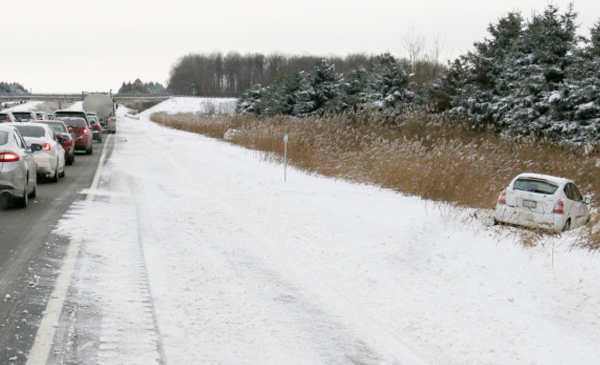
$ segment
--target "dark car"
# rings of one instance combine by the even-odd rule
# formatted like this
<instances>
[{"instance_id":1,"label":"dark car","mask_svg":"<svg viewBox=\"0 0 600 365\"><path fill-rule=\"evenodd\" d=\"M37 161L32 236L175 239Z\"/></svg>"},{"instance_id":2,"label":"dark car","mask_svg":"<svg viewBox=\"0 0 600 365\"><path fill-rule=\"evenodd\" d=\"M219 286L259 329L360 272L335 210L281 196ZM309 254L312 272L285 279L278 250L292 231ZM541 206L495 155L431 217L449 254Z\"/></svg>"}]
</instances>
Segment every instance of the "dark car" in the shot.
<instances>
[{"instance_id":1,"label":"dark car","mask_svg":"<svg viewBox=\"0 0 600 365\"><path fill-rule=\"evenodd\" d=\"M102 142L103 138L102 136L103 130L103 129L96 116L90 115L88 115L88 119L90 124L90 128L92 132L93 136L94 141Z\"/></svg>"},{"instance_id":2,"label":"dark car","mask_svg":"<svg viewBox=\"0 0 600 365\"><path fill-rule=\"evenodd\" d=\"M72 165L75 160L75 140L68 128L66 124L61 120L39 120L38 123L44 123L49 125L54 132L60 143L65 151L65 161L67 165Z\"/></svg>"},{"instance_id":3,"label":"dark car","mask_svg":"<svg viewBox=\"0 0 600 365\"><path fill-rule=\"evenodd\" d=\"M91 155L93 152L93 139L92 133L85 119L78 117L55 117L55 120L60 120L65 124L75 140L75 150L82 150L86 152L86 154Z\"/></svg>"}]
</instances>

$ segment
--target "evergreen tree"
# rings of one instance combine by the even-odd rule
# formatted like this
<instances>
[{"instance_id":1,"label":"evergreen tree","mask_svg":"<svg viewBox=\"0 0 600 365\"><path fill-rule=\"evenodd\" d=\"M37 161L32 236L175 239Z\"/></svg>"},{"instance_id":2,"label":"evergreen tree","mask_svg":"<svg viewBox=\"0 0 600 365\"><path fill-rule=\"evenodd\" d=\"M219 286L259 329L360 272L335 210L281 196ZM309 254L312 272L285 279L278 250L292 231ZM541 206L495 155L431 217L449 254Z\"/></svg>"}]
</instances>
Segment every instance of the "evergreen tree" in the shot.
<instances>
[{"instance_id":1,"label":"evergreen tree","mask_svg":"<svg viewBox=\"0 0 600 365\"><path fill-rule=\"evenodd\" d=\"M297 102L294 109L294 114L301 116L314 114L321 115L327 112L335 112L338 108L337 104L341 86L342 76L335 72L335 66L324 59L320 59L315 65L311 74L301 80L300 88L297 92Z\"/></svg>"},{"instance_id":2,"label":"evergreen tree","mask_svg":"<svg viewBox=\"0 0 600 365\"><path fill-rule=\"evenodd\" d=\"M340 109L343 110L351 109L356 112L360 108L367 102L367 91L368 75L367 71L364 67L360 66L359 67L350 71L341 86L340 103Z\"/></svg>"},{"instance_id":3,"label":"evergreen tree","mask_svg":"<svg viewBox=\"0 0 600 365\"><path fill-rule=\"evenodd\" d=\"M260 84L257 84L252 87L243 93L240 98L236 106L236 113L242 113L258 115L262 115L261 104L265 90Z\"/></svg>"},{"instance_id":4,"label":"evergreen tree","mask_svg":"<svg viewBox=\"0 0 600 365\"><path fill-rule=\"evenodd\" d=\"M392 111L398 111L402 110L406 103L410 102L414 96L409 86L409 76L391 54L387 53L376 58L374 62L373 69L368 79L367 86L367 93L366 97L367 101L383 110Z\"/></svg>"}]
</instances>

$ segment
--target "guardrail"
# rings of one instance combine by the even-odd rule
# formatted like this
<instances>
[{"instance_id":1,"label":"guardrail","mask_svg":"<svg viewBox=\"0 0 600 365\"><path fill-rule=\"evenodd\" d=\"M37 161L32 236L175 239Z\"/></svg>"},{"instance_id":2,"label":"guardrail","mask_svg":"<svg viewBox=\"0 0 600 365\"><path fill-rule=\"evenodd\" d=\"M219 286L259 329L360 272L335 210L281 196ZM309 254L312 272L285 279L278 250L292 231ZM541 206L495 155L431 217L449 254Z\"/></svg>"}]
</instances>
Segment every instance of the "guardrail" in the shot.
<instances>
[{"instance_id":1,"label":"guardrail","mask_svg":"<svg viewBox=\"0 0 600 365\"><path fill-rule=\"evenodd\" d=\"M63 102L68 102L83 101L87 95L96 93L87 93L72 94L51 94L53 93L23 94L0 95L0 102L31 101L31 100L40 101ZM159 94L135 95L112 94L112 98L118 103L127 101L130 102L163 101L174 97L170 94L157 95ZM105 94L110 95L109 93L97 93L100 94Z\"/></svg>"}]
</instances>

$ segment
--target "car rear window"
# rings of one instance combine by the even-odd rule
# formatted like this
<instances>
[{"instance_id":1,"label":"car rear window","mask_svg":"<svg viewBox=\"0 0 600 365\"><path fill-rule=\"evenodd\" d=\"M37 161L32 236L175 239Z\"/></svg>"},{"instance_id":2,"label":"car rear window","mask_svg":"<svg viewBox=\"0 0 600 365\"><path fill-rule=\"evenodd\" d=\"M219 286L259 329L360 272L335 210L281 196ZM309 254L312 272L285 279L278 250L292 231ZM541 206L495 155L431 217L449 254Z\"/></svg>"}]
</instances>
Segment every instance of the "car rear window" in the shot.
<instances>
[{"instance_id":1,"label":"car rear window","mask_svg":"<svg viewBox=\"0 0 600 365\"><path fill-rule=\"evenodd\" d=\"M23 137L32 137L37 138L46 136L45 135L45 130L41 127L37 126L25 125L18 125L20 126L16 126Z\"/></svg>"},{"instance_id":2,"label":"car rear window","mask_svg":"<svg viewBox=\"0 0 600 365\"><path fill-rule=\"evenodd\" d=\"M555 193L558 188L556 184L548 181L530 178L518 178L514 183L514 189L519 190L542 194L546 194L551 195Z\"/></svg>"},{"instance_id":3,"label":"car rear window","mask_svg":"<svg viewBox=\"0 0 600 365\"><path fill-rule=\"evenodd\" d=\"M61 112L56 112L55 114L55 118L68 117L74 117L83 118L87 118L86 114L82 112L72 111L63 111Z\"/></svg>"},{"instance_id":4,"label":"car rear window","mask_svg":"<svg viewBox=\"0 0 600 365\"><path fill-rule=\"evenodd\" d=\"M8 120L10 119L9 115L5 114L0 114L0 120Z\"/></svg>"},{"instance_id":5,"label":"car rear window","mask_svg":"<svg viewBox=\"0 0 600 365\"><path fill-rule=\"evenodd\" d=\"M8 138L8 133L5 131L0 131L0 145L4 145L7 144Z\"/></svg>"},{"instance_id":6,"label":"car rear window","mask_svg":"<svg viewBox=\"0 0 600 365\"><path fill-rule=\"evenodd\" d=\"M69 132L65 129L65 127L60 123L45 123L48 124L50 126L55 133L60 133L64 134Z\"/></svg>"},{"instance_id":7,"label":"car rear window","mask_svg":"<svg viewBox=\"0 0 600 365\"><path fill-rule=\"evenodd\" d=\"M66 125L76 127L86 127L86 121L80 118L76 118L78 119L64 119L63 121Z\"/></svg>"}]
</instances>

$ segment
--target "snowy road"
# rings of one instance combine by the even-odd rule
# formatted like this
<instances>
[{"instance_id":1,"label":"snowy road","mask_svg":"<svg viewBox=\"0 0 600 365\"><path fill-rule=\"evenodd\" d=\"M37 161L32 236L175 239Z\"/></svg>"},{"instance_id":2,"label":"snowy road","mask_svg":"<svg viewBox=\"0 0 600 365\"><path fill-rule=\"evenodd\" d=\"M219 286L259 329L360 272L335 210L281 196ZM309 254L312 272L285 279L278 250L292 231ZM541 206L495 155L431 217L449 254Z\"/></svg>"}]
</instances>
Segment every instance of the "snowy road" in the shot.
<instances>
[{"instance_id":1,"label":"snowy road","mask_svg":"<svg viewBox=\"0 0 600 365\"><path fill-rule=\"evenodd\" d=\"M600 356L600 295L598 258L579 250L568 251L572 233L534 248L521 248L511 237L453 210L381 189L320 178L289 170L284 184L282 166L261 161L257 154L222 142L157 126L143 117L139 120L120 117L113 153L105 164L94 200L75 204L56 232L82 241L75 272L51 358L52 363L138 364L392 364L594 364Z\"/></svg>"}]
</instances>

